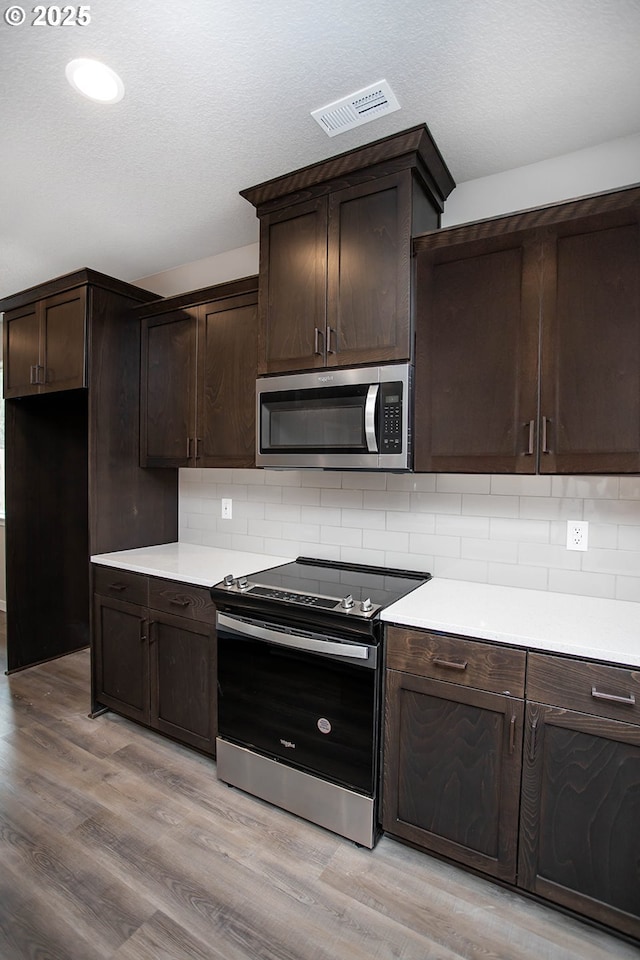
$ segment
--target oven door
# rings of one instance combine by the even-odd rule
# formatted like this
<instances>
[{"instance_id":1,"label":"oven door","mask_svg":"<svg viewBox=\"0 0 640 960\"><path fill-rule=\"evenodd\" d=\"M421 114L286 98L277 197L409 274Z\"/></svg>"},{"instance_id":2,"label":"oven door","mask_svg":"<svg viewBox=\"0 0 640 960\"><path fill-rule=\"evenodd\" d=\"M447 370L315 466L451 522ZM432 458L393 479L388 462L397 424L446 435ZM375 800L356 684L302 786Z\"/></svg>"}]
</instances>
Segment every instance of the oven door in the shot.
<instances>
[{"instance_id":1,"label":"oven door","mask_svg":"<svg viewBox=\"0 0 640 960\"><path fill-rule=\"evenodd\" d=\"M220 737L295 768L372 797L377 774L379 687L376 645L287 628L238 616L218 613L218 720Z\"/></svg>"}]
</instances>

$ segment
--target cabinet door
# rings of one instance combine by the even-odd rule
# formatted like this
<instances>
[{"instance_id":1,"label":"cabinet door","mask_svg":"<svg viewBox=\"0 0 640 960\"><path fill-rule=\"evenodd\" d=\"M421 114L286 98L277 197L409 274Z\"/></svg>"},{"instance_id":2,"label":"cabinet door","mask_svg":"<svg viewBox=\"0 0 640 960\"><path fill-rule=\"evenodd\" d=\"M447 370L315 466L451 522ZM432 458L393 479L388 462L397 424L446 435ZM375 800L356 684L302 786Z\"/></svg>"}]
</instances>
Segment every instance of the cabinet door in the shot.
<instances>
[{"instance_id":1,"label":"cabinet door","mask_svg":"<svg viewBox=\"0 0 640 960\"><path fill-rule=\"evenodd\" d=\"M387 671L383 808L383 827L389 833L506 881L515 881L520 778L522 755L523 701L395 671Z\"/></svg>"},{"instance_id":2,"label":"cabinet door","mask_svg":"<svg viewBox=\"0 0 640 960\"><path fill-rule=\"evenodd\" d=\"M5 312L4 318L4 398L11 398L32 395L39 392L39 383L43 376L40 354L40 316L36 303L28 306Z\"/></svg>"},{"instance_id":3,"label":"cabinet door","mask_svg":"<svg viewBox=\"0 0 640 960\"><path fill-rule=\"evenodd\" d=\"M165 315L142 320L141 420L141 465L148 467L179 467L195 463L196 367L197 318L190 310L177 310Z\"/></svg>"},{"instance_id":4,"label":"cabinet door","mask_svg":"<svg viewBox=\"0 0 640 960\"><path fill-rule=\"evenodd\" d=\"M94 643L95 698L98 703L112 708L119 713L145 724L149 724L149 651L147 629L147 611L145 607L95 595L94 600L94 623L93 627Z\"/></svg>"},{"instance_id":5,"label":"cabinet door","mask_svg":"<svg viewBox=\"0 0 640 960\"><path fill-rule=\"evenodd\" d=\"M41 304L42 318L42 338L44 346L44 383L42 391L47 393L84 387L87 383L86 374L86 288L84 287L45 299Z\"/></svg>"},{"instance_id":6,"label":"cabinet door","mask_svg":"<svg viewBox=\"0 0 640 960\"><path fill-rule=\"evenodd\" d=\"M217 695L215 675L216 653L215 629L212 625L166 614L152 609L150 626L151 676L151 725L172 737L212 755L215 755L215 740L217 725Z\"/></svg>"},{"instance_id":7,"label":"cabinet door","mask_svg":"<svg viewBox=\"0 0 640 960\"><path fill-rule=\"evenodd\" d=\"M405 360L411 357L410 319L411 239L411 173L407 171L331 193L329 199L327 288L328 292L326 353L328 367Z\"/></svg>"},{"instance_id":8,"label":"cabinet door","mask_svg":"<svg viewBox=\"0 0 640 960\"><path fill-rule=\"evenodd\" d=\"M541 401L541 411L544 427L540 471L546 473L615 473L640 472L640 205L618 211L574 220L549 229L545 245Z\"/></svg>"},{"instance_id":9,"label":"cabinet door","mask_svg":"<svg viewBox=\"0 0 640 960\"><path fill-rule=\"evenodd\" d=\"M561 905L577 911L635 937L640 937L640 744L640 726L529 702L527 706L520 840L519 885Z\"/></svg>"},{"instance_id":10,"label":"cabinet door","mask_svg":"<svg viewBox=\"0 0 640 960\"><path fill-rule=\"evenodd\" d=\"M327 198L321 197L262 217L260 227L259 374L311 369L325 366Z\"/></svg>"},{"instance_id":11,"label":"cabinet door","mask_svg":"<svg viewBox=\"0 0 640 960\"><path fill-rule=\"evenodd\" d=\"M252 294L230 298L200 307L198 338L198 377L197 464L202 467L255 467L255 383L257 375L257 296Z\"/></svg>"},{"instance_id":12,"label":"cabinet door","mask_svg":"<svg viewBox=\"0 0 640 960\"><path fill-rule=\"evenodd\" d=\"M443 239L434 236L431 247L421 243L417 255L417 306L415 400L415 470L429 472L535 473L541 256L541 247L534 233L521 232L501 237L488 237L442 245ZM461 230L456 235L465 238L467 232Z\"/></svg>"}]
</instances>

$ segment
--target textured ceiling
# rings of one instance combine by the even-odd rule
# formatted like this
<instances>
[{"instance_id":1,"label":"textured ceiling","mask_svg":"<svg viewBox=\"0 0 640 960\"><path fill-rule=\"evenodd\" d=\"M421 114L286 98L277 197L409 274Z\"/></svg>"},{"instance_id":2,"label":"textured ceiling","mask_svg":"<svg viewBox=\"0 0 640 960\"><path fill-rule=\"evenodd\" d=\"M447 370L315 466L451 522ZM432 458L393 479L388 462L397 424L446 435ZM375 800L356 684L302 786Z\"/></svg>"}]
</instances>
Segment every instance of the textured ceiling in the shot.
<instances>
[{"instance_id":1,"label":"textured ceiling","mask_svg":"<svg viewBox=\"0 0 640 960\"><path fill-rule=\"evenodd\" d=\"M128 281L257 241L255 209L238 195L238 190L426 121L457 183L640 132L640 0L321 0L156 0L152 3L93 0L89 26L31 26L32 12L20 27L0 21L0 297L85 265ZM312 110L385 77L403 109L330 139L309 115ZM97 105L77 95L65 81L65 63L78 56L92 56L108 62L125 80L125 99L111 107Z\"/></svg>"}]
</instances>

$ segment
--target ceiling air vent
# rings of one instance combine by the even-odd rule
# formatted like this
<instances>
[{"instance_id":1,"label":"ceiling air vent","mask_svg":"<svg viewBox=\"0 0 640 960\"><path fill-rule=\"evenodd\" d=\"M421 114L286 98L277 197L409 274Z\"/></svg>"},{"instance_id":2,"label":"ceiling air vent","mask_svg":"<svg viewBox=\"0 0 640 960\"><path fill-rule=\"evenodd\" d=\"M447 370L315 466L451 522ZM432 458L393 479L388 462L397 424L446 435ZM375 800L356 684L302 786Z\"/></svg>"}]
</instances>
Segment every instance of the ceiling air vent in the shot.
<instances>
[{"instance_id":1,"label":"ceiling air vent","mask_svg":"<svg viewBox=\"0 0 640 960\"><path fill-rule=\"evenodd\" d=\"M331 137L400 109L400 105L386 80L382 80L346 97L311 112L311 116L315 119L327 134Z\"/></svg>"}]
</instances>

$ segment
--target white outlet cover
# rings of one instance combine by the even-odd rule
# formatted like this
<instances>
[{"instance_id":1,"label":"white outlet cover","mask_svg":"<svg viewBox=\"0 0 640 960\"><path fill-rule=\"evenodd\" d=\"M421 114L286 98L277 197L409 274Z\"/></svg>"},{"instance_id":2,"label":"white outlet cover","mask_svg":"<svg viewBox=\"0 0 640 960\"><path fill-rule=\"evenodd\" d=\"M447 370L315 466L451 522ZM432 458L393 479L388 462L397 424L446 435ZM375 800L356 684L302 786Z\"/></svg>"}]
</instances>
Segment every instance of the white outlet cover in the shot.
<instances>
[{"instance_id":1,"label":"white outlet cover","mask_svg":"<svg viewBox=\"0 0 640 960\"><path fill-rule=\"evenodd\" d=\"M568 550L583 551L588 551L588 521L573 521L569 520L567 523L567 543L566 545Z\"/></svg>"},{"instance_id":2,"label":"white outlet cover","mask_svg":"<svg viewBox=\"0 0 640 960\"><path fill-rule=\"evenodd\" d=\"M222 498L221 505L221 515L222 519L232 519L232 499Z\"/></svg>"}]
</instances>

